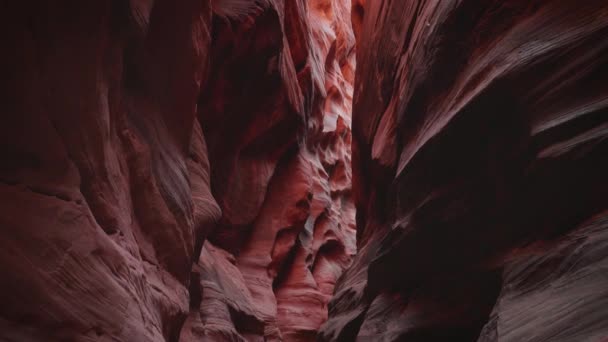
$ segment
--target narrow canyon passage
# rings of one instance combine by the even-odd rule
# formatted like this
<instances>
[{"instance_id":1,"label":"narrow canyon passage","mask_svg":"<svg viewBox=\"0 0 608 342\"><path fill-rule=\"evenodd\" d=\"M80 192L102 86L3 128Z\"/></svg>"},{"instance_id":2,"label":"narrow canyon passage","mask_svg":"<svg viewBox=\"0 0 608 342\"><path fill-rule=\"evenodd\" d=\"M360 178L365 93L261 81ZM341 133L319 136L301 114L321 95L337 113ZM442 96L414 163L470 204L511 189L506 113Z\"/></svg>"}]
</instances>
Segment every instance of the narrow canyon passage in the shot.
<instances>
[{"instance_id":1,"label":"narrow canyon passage","mask_svg":"<svg viewBox=\"0 0 608 342\"><path fill-rule=\"evenodd\" d=\"M0 341L312 341L326 317L335 282L355 254L355 210L351 194L351 109L355 62L355 40L350 23L349 0L179 0L96 1L70 1L11 4L2 14L3 29L13 53L3 56L9 69L6 124L2 125L2 151L5 158L0 176L1 199L0 269L3 276L0 315Z\"/></svg>"},{"instance_id":2,"label":"narrow canyon passage","mask_svg":"<svg viewBox=\"0 0 608 342\"><path fill-rule=\"evenodd\" d=\"M351 341L608 342L608 9L606 0L479 0L43 0L2 4L0 31L7 51L1 55L3 107L0 145L0 341L155 342L234 341Z\"/></svg>"}]
</instances>

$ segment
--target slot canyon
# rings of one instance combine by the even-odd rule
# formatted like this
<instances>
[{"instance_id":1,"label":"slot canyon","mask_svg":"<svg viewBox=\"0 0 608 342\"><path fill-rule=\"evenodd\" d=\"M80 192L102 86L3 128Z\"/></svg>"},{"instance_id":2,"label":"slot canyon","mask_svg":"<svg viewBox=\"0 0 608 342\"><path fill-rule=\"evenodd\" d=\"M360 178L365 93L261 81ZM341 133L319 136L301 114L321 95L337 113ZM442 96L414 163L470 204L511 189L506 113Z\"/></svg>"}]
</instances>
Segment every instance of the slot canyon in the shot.
<instances>
[{"instance_id":1,"label":"slot canyon","mask_svg":"<svg viewBox=\"0 0 608 342\"><path fill-rule=\"evenodd\" d=\"M601 0L44 0L3 2L0 11L3 110L0 143L0 341L23 342L369 341L608 342L608 2Z\"/></svg>"}]
</instances>

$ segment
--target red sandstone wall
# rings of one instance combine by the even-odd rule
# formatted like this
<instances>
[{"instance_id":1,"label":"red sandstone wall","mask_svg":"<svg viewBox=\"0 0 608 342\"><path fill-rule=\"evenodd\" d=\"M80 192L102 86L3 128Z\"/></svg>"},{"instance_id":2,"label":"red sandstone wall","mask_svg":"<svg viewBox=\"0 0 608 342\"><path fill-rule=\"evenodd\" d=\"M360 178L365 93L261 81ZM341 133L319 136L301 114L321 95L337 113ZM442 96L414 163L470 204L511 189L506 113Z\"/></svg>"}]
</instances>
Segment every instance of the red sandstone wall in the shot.
<instances>
[{"instance_id":1,"label":"red sandstone wall","mask_svg":"<svg viewBox=\"0 0 608 342\"><path fill-rule=\"evenodd\" d=\"M327 305L335 282L355 251L354 209L350 187L350 109L354 64L354 39L349 25L350 9L347 1L132 0L128 1L49 1L10 4L1 10L3 42L10 52L2 54L4 111L0 134L0 275L0 339L11 341L87 341L312 340L327 315Z\"/></svg>"},{"instance_id":2,"label":"red sandstone wall","mask_svg":"<svg viewBox=\"0 0 608 342\"><path fill-rule=\"evenodd\" d=\"M327 305L337 278L348 264L355 250L354 209L350 194L350 118L352 95L352 71L354 67L354 39L348 23L349 8L339 1L264 3L251 9L241 24L217 17L212 26L216 35L212 47L210 80L199 103L199 114L209 145L214 193L223 211L222 217L205 247L199 263L200 301L189 317L183 334L198 336L202 334L228 340L314 340L318 329L327 317Z\"/></svg>"},{"instance_id":3,"label":"red sandstone wall","mask_svg":"<svg viewBox=\"0 0 608 342\"><path fill-rule=\"evenodd\" d=\"M357 209L358 253L352 265L339 282L320 341L600 341L608 337L608 196L608 82L608 4L604 1L411 1L369 0L353 2L353 25L357 38L357 65L353 110L353 191Z\"/></svg>"},{"instance_id":4,"label":"red sandstone wall","mask_svg":"<svg viewBox=\"0 0 608 342\"><path fill-rule=\"evenodd\" d=\"M607 229L608 161L606 118L608 99L608 6L602 1L251 0L201 0L49 1L3 3L0 18L3 111L0 140L0 341L308 341L316 339L338 341L601 341L608 335ZM355 35L358 65L355 78Z\"/></svg>"}]
</instances>

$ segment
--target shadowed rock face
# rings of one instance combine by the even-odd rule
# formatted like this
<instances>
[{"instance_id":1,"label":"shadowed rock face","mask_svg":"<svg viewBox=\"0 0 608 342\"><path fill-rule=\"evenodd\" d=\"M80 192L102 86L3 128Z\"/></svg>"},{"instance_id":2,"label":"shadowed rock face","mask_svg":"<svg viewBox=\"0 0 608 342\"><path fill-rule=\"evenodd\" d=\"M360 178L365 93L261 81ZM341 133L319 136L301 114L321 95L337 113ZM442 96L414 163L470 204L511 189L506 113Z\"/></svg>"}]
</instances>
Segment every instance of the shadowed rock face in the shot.
<instances>
[{"instance_id":1,"label":"shadowed rock face","mask_svg":"<svg viewBox=\"0 0 608 342\"><path fill-rule=\"evenodd\" d=\"M0 137L0 341L436 341L601 341L608 337L608 142L608 6L604 0L575 1L273 0L157 0L85 1L59 0L5 4L0 12L0 34L7 52L1 54L3 113ZM355 75L355 36L359 66Z\"/></svg>"},{"instance_id":2,"label":"shadowed rock face","mask_svg":"<svg viewBox=\"0 0 608 342\"><path fill-rule=\"evenodd\" d=\"M606 1L367 1L353 1L353 25L357 39L357 68L353 109L353 190L357 211L358 254L339 282L320 340L331 341L599 341L608 336L608 235L608 157L608 9Z\"/></svg>"},{"instance_id":3,"label":"shadowed rock face","mask_svg":"<svg viewBox=\"0 0 608 342\"><path fill-rule=\"evenodd\" d=\"M354 43L348 1L133 0L129 1L72 1L19 3L3 6L1 33L10 53L2 54L4 115L0 131L0 150L4 160L0 167L0 341L87 341L312 340L327 316L327 305L337 278L349 263L355 249L354 205L351 199L350 118L354 69Z\"/></svg>"},{"instance_id":4,"label":"shadowed rock face","mask_svg":"<svg viewBox=\"0 0 608 342\"><path fill-rule=\"evenodd\" d=\"M0 149L4 157L0 171L0 271L2 278L0 301L0 339L12 341L91 341L96 340L151 341L176 340L188 309L188 284L192 262L198 258L195 242L207 225L220 217L220 210L210 193L208 164L202 132L196 119L196 103L208 56L210 7L202 1L186 1L173 5L169 2L105 2L44 1L37 3L19 3L3 6L1 31L11 53L3 55L3 122L0 129Z\"/></svg>"}]
</instances>

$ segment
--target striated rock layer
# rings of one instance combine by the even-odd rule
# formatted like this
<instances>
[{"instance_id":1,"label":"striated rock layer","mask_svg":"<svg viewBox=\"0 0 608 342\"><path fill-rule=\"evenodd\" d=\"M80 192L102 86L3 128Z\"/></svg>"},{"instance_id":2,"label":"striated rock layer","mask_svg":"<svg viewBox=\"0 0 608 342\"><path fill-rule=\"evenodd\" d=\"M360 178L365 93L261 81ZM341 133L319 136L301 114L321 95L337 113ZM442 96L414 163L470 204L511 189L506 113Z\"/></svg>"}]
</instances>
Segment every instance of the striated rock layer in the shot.
<instances>
[{"instance_id":1,"label":"striated rock layer","mask_svg":"<svg viewBox=\"0 0 608 342\"><path fill-rule=\"evenodd\" d=\"M337 279L355 252L354 204L351 199L350 114L354 73L354 38L350 24L350 3L346 0L212 0L61 1L5 4L1 13L2 38L10 53L2 54L3 121L0 130L0 249L0 341L137 341L312 340L327 316L327 305Z\"/></svg>"},{"instance_id":2,"label":"striated rock layer","mask_svg":"<svg viewBox=\"0 0 608 342\"><path fill-rule=\"evenodd\" d=\"M603 341L608 335L608 147L608 4L604 1L427 1L353 0L353 25L357 39L357 68L353 109L353 192L357 209L358 255L339 282L320 341Z\"/></svg>"},{"instance_id":3,"label":"striated rock layer","mask_svg":"<svg viewBox=\"0 0 608 342\"><path fill-rule=\"evenodd\" d=\"M210 337L220 340L243 341L306 341L315 339L317 331L327 316L327 305L337 278L348 264L355 250L354 204L351 199L350 122L354 60L354 37L348 21L350 10L345 1L279 1L259 2L237 21L231 15L214 17L209 80L198 103L199 115L209 148L213 192L223 212L216 228L208 238L193 276L200 281L200 298L190 303L193 307L181 336Z\"/></svg>"}]
</instances>

